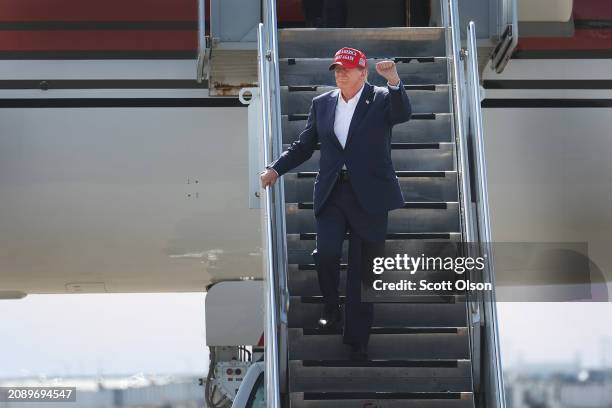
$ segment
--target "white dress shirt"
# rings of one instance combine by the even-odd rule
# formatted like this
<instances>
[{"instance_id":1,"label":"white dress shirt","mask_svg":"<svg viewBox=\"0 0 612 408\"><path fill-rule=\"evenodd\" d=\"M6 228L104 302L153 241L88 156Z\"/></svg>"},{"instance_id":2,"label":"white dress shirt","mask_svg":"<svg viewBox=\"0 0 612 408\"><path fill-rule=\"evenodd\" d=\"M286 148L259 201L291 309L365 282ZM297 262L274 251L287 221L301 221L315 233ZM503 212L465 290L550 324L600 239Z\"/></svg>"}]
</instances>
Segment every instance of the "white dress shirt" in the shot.
<instances>
[{"instance_id":1,"label":"white dress shirt","mask_svg":"<svg viewBox=\"0 0 612 408\"><path fill-rule=\"evenodd\" d=\"M341 91L338 91L338 100L336 106L334 124L334 132L340 143L343 148L345 147L351 121L356 107L364 88L364 84L360 89L352 98L347 101L341 96ZM389 88L396 90L400 87L398 86L393 86L388 83ZM346 165L343 165L342 169L346 170Z\"/></svg>"},{"instance_id":2,"label":"white dress shirt","mask_svg":"<svg viewBox=\"0 0 612 408\"><path fill-rule=\"evenodd\" d=\"M364 84L360 89L352 98L347 101L345 101L341 94L340 89L338 92L334 123L334 132L340 143L343 148L345 147L350 124L356 107L364 87ZM345 164L342 169L346 169Z\"/></svg>"}]
</instances>

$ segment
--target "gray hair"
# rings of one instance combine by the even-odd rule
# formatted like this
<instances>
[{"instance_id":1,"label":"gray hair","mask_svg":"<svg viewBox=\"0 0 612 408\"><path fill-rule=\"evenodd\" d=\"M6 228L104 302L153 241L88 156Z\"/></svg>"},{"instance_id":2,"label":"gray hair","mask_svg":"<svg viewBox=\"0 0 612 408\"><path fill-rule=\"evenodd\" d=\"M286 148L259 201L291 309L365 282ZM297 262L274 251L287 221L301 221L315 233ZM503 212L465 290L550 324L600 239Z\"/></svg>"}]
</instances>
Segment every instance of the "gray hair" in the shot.
<instances>
[{"instance_id":1,"label":"gray hair","mask_svg":"<svg viewBox=\"0 0 612 408\"><path fill-rule=\"evenodd\" d=\"M369 72L368 67L366 67L361 69L364 70L365 70L366 74L365 75L365 82L369 81L368 80L368 74Z\"/></svg>"}]
</instances>

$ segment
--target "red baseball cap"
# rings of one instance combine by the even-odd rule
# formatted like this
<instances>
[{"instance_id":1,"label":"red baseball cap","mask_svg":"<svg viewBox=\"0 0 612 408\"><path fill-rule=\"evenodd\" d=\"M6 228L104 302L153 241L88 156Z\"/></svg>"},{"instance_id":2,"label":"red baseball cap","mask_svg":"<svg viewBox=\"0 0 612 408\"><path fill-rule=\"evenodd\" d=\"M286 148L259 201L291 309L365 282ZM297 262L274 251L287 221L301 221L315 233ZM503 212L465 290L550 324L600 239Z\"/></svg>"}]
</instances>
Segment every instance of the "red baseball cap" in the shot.
<instances>
[{"instance_id":1,"label":"red baseball cap","mask_svg":"<svg viewBox=\"0 0 612 408\"><path fill-rule=\"evenodd\" d=\"M334 62L330 65L329 70L333 70L336 65L340 65L346 68L359 68L357 67L365 68L367 65L367 58L365 54L361 51L356 49L347 47L344 47L336 52Z\"/></svg>"}]
</instances>

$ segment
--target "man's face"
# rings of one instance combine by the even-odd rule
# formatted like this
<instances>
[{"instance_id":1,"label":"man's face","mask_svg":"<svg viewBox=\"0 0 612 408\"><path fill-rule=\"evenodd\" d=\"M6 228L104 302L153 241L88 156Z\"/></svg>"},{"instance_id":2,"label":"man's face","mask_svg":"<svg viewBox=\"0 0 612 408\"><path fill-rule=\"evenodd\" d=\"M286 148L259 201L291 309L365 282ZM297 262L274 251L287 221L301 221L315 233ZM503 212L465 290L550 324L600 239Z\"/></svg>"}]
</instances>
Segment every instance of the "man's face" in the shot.
<instances>
[{"instance_id":1,"label":"man's face","mask_svg":"<svg viewBox=\"0 0 612 408\"><path fill-rule=\"evenodd\" d=\"M342 90L351 90L357 88L358 90L365 81L366 75L366 69L362 68L345 68L337 64L334 69L336 82L338 88Z\"/></svg>"}]
</instances>

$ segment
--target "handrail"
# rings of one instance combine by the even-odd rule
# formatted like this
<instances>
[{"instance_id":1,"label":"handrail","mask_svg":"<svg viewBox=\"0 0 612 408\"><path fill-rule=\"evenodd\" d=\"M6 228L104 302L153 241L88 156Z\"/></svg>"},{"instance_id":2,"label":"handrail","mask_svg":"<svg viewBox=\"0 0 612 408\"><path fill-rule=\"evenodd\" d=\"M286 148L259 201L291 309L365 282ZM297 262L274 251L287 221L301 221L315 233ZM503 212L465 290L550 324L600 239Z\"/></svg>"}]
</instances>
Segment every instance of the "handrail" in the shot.
<instances>
[{"instance_id":1,"label":"handrail","mask_svg":"<svg viewBox=\"0 0 612 408\"><path fill-rule=\"evenodd\" d=\"M205 0L198 0L198 49L196 71L196 79L198 83L201 83L205 76L204 71L207 67L207 49L206 42L205 19L206 12L205 9Z\"/></svg>"},{"instance_id":2,"label":"handrail","mask_svg":"<svg viewBox=\"0 0 612 408\"><path fill-rule=\"evenodd\" d=\"M278 180L273 189L268 187L266 211L269 218L267 227L271 231L268 247L273 262L269 267L269 283L268 288L270 300L273 292L275 302L267 312L267 330L274 347L266 350L266 362L268 368L273 366L274 372L266 375L266 380L267 400L267 407L280 408L280 396L287 388L287 375L288 311L290 298L289 294L287 273L288 267L286 235L284 184ZM265 126L266 151L265 164L269 163L271 158L279 156L283 153L278 52L276 0L265 0L263 4L263 24L259 24L258 31L261 38L258 44L263 60L263 70L260 74L265 80L260 83L263 92L261 98L266 108L266 114L262 113Z\"/></svg>"},{"instance_id":3,"label":"handrail","mask_svg":"<svg viewBox=\"0 0 612 408\"><path fill-rule=\"evenodd\" d=\"M461 246L462 250L468 252L473 249L473 243L476 237L474 230L475 222L470 194L471 190L470 183L469 156L467 139L466 112L465 78L463 58L464 54L461 47L461 43L458 8L457 0L440 0L447 5L443 9L445 27L450 28L450 37L447 41L447 55L451 55L452 81L452 101L455 132L455 146L457 152L460 206L460 216L462 236L462 241L468 244ZM480 373L481 355L479 347L480 343L480 306L481 302L477 292L473 299L468 291L468 301L466 305L466 312L470 318L468 326L473 379L475 391L479 391L480 383ZM464 253L463 256L470 256L470 253Z\"/></svg>"},{"instance_id":4,"label":"handrail","mask_svg":"<svg viewBox=\"0 0 612 408\"><path fill-rule=\"evenodd\" d=\"M467 27L468 43L468 80L471 126L473 130L475 155L474 160L474 166L476 174L476 198L478 217L479 242L487 261L487 266L484 270L483 277L484 282L491 283L493 290L484 292L484 311L487 323L484 327L492 341L490 350L493 354L491 361L493 368L492 372L494 385L494 407L505 408L503 376L497 320L495 293L495 281L493 259L491 244L492 238L490 223L490 215L488 201L487 175L484 148L484 135L482 123L482 117L476 36L475 23L471 20Z\"/></svg>"},{"instance_id":5,"label":"handrail","mask_svg":"<svg viewBox=\"0 0 612 408\"><path fill-rule=\"evenodd\" d=\"M462 60L461 43L459 28L459 22L457 0L448 0L448 23L450 27L450 32L451 38L450 45L452 56L452 63L453 79L452 86L453 110L455 121L455 134L456 144L459 148L457 153L459 165L458 172L461 185L460 194L461 198L463 239L467 242L473 242L474 235L472 227L473 223L469 193L470 189L469 182L468 150L467 145L464 141L466 137L466 122L464 117L465 107L465 96L463 90L463 86L465 79Z\"/></svg>"},{"instance_id":6,"label":"handrail","mask_svg":"<svg viewBox=\"0 0 612 408\"><path fill-rule=\"evenodd\" d=\"M264 14L264 25L268 34L268 50L270 51L269 68L271 95L270 105L271 109L272 143L272 157L279 157L283 152L281 108L278 52L276 0L267 0L263 2ZM282 326L281 328L286 329L288 321L287 315L290 299L289 295L287 271L288 269L286 239L285 205L284 194L284 183L276 183L274 209L276 217L276 228L278 236L283 238L277 240L276 252L277 256L278 288L281 299L279 312ZM284 329L281 333L281 346L285 346L287 333ZM286 365L283 359L287 354L281 349L281 371ZM281 378L282 385L285 378Z\"/></svg>"},{"instance_id":7,"label":"handrail","mask_svg":"<svg viewBox=\"0 0 612 408\"><path fill-rule=\"evenodd\" d=\"M288 386L287 382L288 358L288 312L290 301L288 285L288 259L287 252L284 183L276 182L274 192L274 208L276 240L275 253L276 257L277 289L280 299L278 311L279 315L279 352L280 388L281 392L285 392ZM269 66L270 70L269 75L271 94L270 107L272 132L271 136L273 157L279 157L283 152L280 89L279 70L280 70L277 33L277 13L276 0L265 0L263 4L263 11L264 25L268 35L268 49L270 53Z\"/></svg>"},{"instance_id":8,"label":"handrail","mask_svg":"<svg viewBox=\"0 0 612 408\"><path fill-rule=\"evenodd\" d=\"M503 4L502 11L502 23L509 23L514 26L518 25L518 19L517 0L502 0Z\"/></svg>"},{"instance_id":9,"label":"handrail","mask_svg":"<svg viewBox=\"0 0 612 408\"><path fill-rule=\"evenodd\" d=\"M518 44L518 17L517 0L498 0L501 4L501 11L499 16L498 37L498 43L491 54L491 68L498 73L502 72L507 64L514 50Z\"/></svg>"},{"instance_id":10,"label":"handrail","mask_svg":"<svg viewBox=\"0 0 612 408\"><path fill-rule=\"evenodd\" d=\"M274 244L272 203L273 197L271 185L266 188L265 212L267 219L265 223L266 241L266 275L265 284L266 304L265 317L266 321L265 330L265 364L266 404L268 408L280 408L279 371L279 360L277 326L277 314L278 306L276 297ZM270 108L271 92L269 85L269 62L270 55L264 46L264 26L260 22L257 33L258 57L258 69L261 95L264 163L268 163L270 159L269 139L272 135L272 125Z\"/></svg>"}]
</instances>

